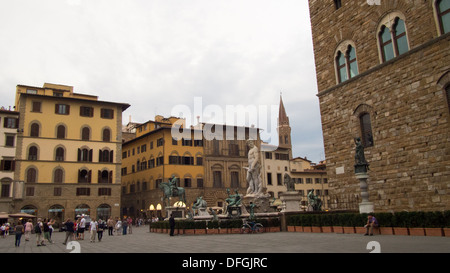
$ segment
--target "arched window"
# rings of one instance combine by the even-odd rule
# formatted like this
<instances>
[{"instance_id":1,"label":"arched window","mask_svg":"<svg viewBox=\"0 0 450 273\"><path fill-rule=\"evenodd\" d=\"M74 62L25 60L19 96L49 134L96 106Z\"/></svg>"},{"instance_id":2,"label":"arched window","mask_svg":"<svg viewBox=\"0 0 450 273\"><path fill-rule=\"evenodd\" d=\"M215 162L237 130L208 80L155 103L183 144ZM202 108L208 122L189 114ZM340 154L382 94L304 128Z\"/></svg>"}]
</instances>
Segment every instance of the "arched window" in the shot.
<instances>
[{"instance_id":1,"label":"arched window","mask_svg":"<svg viewBox=\"0 0 450 273\"><path fill-rule=\"evenodd\" d=\"M104 142L110 142L111 140L111 133L109 129L105 128L104 130L103 128L103 134L102 132L103 137L104 138L102 138Z\"/></svg>"},{"instance_id":2,"label":"arched window","mask_svg":"<svg viewBox=\"0 0 450 273\"><path fill-rule=\"evenodd\" d=\"M82 140L86 140L86 141L90 140L90 131L89 127L83 127L82 129L82 133L80 134L82 134L81 138Z\"/></svg>"},{"instance_id":3,"label":"arched window","mask_svg":"<svg viewBox=\"0 0 450 273\"><path fill-rule=\"evenodd\" d=\"M101 171L99 169L98 174L98 183L112 183L112 171L105 170Z\"/></svg>"},{"instance_id":4,"label":"arched window","mask_svg":"<svg viewBox=\"0 0 450 273\"><path fill-rule=\"evenodd\" d=\"M60 139L64 139L66 136L66 129L64 125L59 125L57 128L57 138Z\"/></svg>"},{"instance_id":5,"label":"arched window","mask_svg":"<svg viewBox=\"0 0 450 273\"><path fill-rule=\"evenodd\" d=\"M346 66L345 57L343 53L339 51L337 56L336 59L337 66L338 70L339 83L346 81L348 79L347 74L347 70Z\"/></svg>"},{"instance_id":6,"label":"arched window","mask_svg":"<svg viewBox=\"0 0 450 273\"><path fill-rule=\"evenodd\" d=\"M359 118L360 120L360 124L362 140L364 147L370 147L374 145L373 138L371 121L369 113L362 113Z\"/></svg>"},{"instance_id":7,"label":"arched window","mask_svg":"<svg viewBox=\"0 0 450 273\"><path fill-rule=\"evenodd\" d=\"M36 146L32 146L29 148L28 155L28 160L37 160L38 158L38 150Z\"/></svg>"},{"instance_id":8,"label":"arched window","mask_svg":"<svg viewBox=\"0 0 450 273\"><path fill-rule=\"evenodd\" d=\"M442 35L447 33L450 32L450 1L446 0L438 0L436 2L437 18L438 16L439 27L441 34Z\"/></svg>"},{"instance_id":9,"label":"arched window","mask_svg":"<svg viewBox=\"0 0 450 273\"><path fill-rule=\"evenodd\" d=\"M64 148L60 147L58 147L55 152L55 161L64 161L64 159L65 153Z\"/></svg>"},{"instance_id":10,"label":"arched window","mask_svg":"<svg viewBox=\"0 0 450 273\"><path fill-rule=\"evenodd\" d=\"M78 183L91 183L91 174L92 174L91 170L81 169L78 172Z\"/></svg>"},{"instance_id":11,"label":"arched window","mask_svg":"<svg viewBox=\"0 0 450 273\"><path fill-rule=\"evenodd\" d=\"M64 175L64 173L62 169L60 168L58 168L54 170L53 181L55 183L63 183Z\"/></svg>"},{"instance_id":12,"label":"arched window","mask_svg":"<svg viewBox=\"0 0 450 273\"><path fill-rule=\"evenodd\" d=\"M33 137L39 137L39 135L40 127L38 123L32 123L30 129L30 136Z\"/></svg>"},{"instance_id":13,"label":"arched window","mask_svg":"<svg viewBox=\"0 0 450 273\"><path fill-rule=\"evenodd\" d=\"M406 26L402 15L398 12L386 15L381 22L378 35L379 44L382 62L386 62L408 51L409 49Z\"/></svg>"},{"instance_id":14,"label":"arched window","mask_svg":"<svg viewBox=\"0 0 450 273\"><path fill-rule=\"evenodd\" d=\"M388 61L393 58L394 58L394 53L391 36L390 30L387 26L383 26L381 31L380 34L380 40L382 51L383 60L384 62Z\"/></svg>"},{"instance_id":15,"label":"arched window","mask_svg":"<svg viewBox=\"0 0 450 273\"><path fill-rule=\"evenodd\" d=\"M340 45L338 49L336 55L336 60L335 58L337 73L338 83L341 83L359 74L358 70L356 54L356 49L351 45L346 42Z\"/></svg>"},{"instance_id":16,"label":"arched window","mask_svg":"<svg viewBox=\"0 0 450 273\"><path fill-rule=\"evenodd\" d=\"M406 29L404 21L397 17L395 21L394 28L394 34L393 32L394 37L394 41L396 53L396 55L400 55L408 51L410 49L409 48L406 36Z\"/></svg>"},{"instance_id":17,"label":"arched window","mask_svg":"<svg viewBox=\"0 0 450 273\"><path fill-rule=\"evenodd\" d=\"M29 168L27 171L27 181L25 182L30 183L36 183L37 179L37 172L35 168Z\"/></svg>"},{"instance_id":18,"label":"arched window","mask_svg":"<svg viewBox=\"0 0 450 273\"><path fill-rule=\"evenodd\" d=\"M92 162L92 149L86 148L88 147L78 148L78 155L77 160L78 158L78 162Z\"/></svg>"}]
</instances>

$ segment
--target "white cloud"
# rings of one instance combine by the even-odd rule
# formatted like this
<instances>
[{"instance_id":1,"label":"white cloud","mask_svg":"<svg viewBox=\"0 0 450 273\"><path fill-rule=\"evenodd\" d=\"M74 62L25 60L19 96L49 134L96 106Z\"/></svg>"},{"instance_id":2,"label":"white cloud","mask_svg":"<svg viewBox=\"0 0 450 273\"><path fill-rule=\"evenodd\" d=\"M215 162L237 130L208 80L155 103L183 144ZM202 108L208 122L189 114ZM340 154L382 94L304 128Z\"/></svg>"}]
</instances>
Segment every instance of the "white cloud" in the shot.
<instances>
[{"instance_id":1,"label":"white cloud","mask_svg":"<svg viewBox=\"0 0 450 273\"><path fill-rule=\"evenodd\" d=\"M130 114L134 120L142 122L154 118L155 114L169 115L174 105L183 104L193 106L194 97L202 97L204 105L217 104L225 109L225 105L279 105L279 93L283 91L283 99L293 127L293 138L307 141L307 146L318 150L317 154L323 153L320 122L308 6L307 1L289 0L278 1L274 0L126 0L48 0L44 1L18 0L5 3L0 12L0 90L3 105L11 105L14 101L15 85L20 84L42 86L44 82L59 83L74 86L76 92L98 95L100 99L128 103L132 105L123 115L124 122ZM306 116L299 104L309 108Z\"/></svg>"}]
</instances>

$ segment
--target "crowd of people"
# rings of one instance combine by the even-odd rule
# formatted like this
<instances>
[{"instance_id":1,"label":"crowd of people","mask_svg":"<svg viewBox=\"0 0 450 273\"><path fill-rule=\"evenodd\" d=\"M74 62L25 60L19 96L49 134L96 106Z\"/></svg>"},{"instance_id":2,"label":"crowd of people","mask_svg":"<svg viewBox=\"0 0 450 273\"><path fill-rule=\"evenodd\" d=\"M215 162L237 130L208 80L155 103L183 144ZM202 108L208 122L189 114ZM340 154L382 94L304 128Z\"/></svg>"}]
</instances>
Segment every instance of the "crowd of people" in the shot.
<instances>
[{"instance_id":1,"label":"crowd of people","mask_svg":"<svg viewBox=\"0 0 450 273\"><path fill-rule=\"evenodd\" d=\"M114 218L110 217L108 220L99 219L95 221L91 221L90 218L84 215L80 215L73 220L69 218L64 221L60 224L60 231L64 231L66 234L63 244L66 245L68 240L76 241L85 239L85 234L88 233L88 238L92 244L97 241L101 242L103 238L103 232L108 232L108 236L112 236L132 234L132 229L133 225L138 227L146 223L144 221L141 217L134 220L130 217L119 218L119 217ZM3 223L0 229L2 238L5 238L12 231L14 231L15 237L15 246L19 248L22 239L22 235L24 235L26 241L30 241L33 233L35 235L36 243L38 247L48 244L53 244L52 235L56 221L54 219L38 218L35 224L32 219L24 220L19 220L13 227L8 223Z\"/></svg>"}]
</instances>

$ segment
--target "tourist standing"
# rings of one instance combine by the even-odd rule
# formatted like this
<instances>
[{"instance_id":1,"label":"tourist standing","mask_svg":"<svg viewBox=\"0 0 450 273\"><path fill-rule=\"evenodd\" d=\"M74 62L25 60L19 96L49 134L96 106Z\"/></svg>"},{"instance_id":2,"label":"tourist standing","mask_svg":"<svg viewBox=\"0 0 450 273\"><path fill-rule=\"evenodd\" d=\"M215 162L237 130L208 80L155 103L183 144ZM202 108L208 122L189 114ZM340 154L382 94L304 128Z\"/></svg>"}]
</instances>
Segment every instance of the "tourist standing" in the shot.
<instances>
[{"instance_id":1,"label":"tourist standing","mask_svg":"<svg viewBox=\"0 0 450 273\"><path fill-rule=\"evenodd\" d=\"M122 222L122 228L123 232L122 235L126 235L127 233L128 223L126 218L124 216L124 220Z\"/></svg>"},{"instance_id":2,"label":"tourist standing","mask_svg":"<svg viewBox=\"0 0 450 273\"><path fill-rule=\"evenodd\" d=\"M173 214L170 214L169 222L170 228L170 236L174 236L175 220Z\"/></svg>"},{"instance_id":3,"label":"tourist standing","mask_svg":"<svg viewBox=\"0 0 450 273\"><path fill-rule=\"evenodd\" d=\"M128 233L131 234L132 234L132 218L130 217L127 218L128 226Z\"/></svg>"},{"instance_id":4,"label":"tourist standing","mask_svg":"<svg viewBox=\"0 0 450 273\"><path fill-rule=\"evenodd\" d=\"M112 236L113 234L113 232L115 224L114 220L113 220L111 216L107 221L108 233L109 236Z\"/></svg>"},{"instance_id":5,"label":"tourist standing","mask_svg":"<svg viewBox=\"0 0 450 273\"><path fill-rule=\"evenodd\" d=\"M44 241L44 240L42 232L43 232L43 228L42 219L40 218L38 218L37 223L35 227L36 240L37 246L45 246Z\"/></svg>"},{"instance_id":6,"label":"tourist standing","mask_svg":"<svg viewBox=\"0 0 450 273\"><path fill-rule=\"evenodd\" d=\"M49 219L48 224L47 222L49 229L49 237L51 241L52 232L54 231L53 225L55 224L55 220L53 219Z\"/></svg>"},{"instance_id":7,"label":"tourist standing","mask_svg":"<svg viewBox=\"0 0 450 273\"><path fill-rule=\"evenodd\" d=\"M120 217L118 217L116 223L115 228L117 235L120 235L122 230L121 231L122 227L122 220L121 222Z\"/></svg>"},{"instance_id":8,"label":"tourist standing","mask_svg":"<svg viewBox=\"0 0 450 273\"><path fill-rule=\"evenodd\" d=\"M90 242L93 243L95 242L95 240L97 233L97 222L95 221L91 221L90 224Z\"/></svg>"},{"instance_id":9,"label":"tourist standing","mask_svg":"<svg viewBox=\"0 0 450 273\"><path fill-rule=\"evenodd\" d=\"M50 238L50 230L47 219L44 218L44 221L42 222L44 234L44 239L46 239L49 243L53 243L52 242Z\"/></svg>"},{"instance_id":10,"label":"tourist standing","mask_svg":"<svg viewBox=\"0 0 450 273\"><path fill-rule=\"evenodd\" d=\"M98 220L97 233L98 240L100 243L103 236L103 232L105 228L105 222L100 219Z\"/></svg>"},{"instance_id":11,"label":"tourist standing","mask_svg":"<svg viewBox=\"0 0 450 273\"><path fill-rule=\"evenodd\" d=\"M20 242L22 235L24 232L24 225L23 227L21 220L20 222L19 220L18 225L16 225L14 230L15 232L15 246L18 247L20 246Z\"/></svg>"},{"instance_id":12,"label":"tourist standing","mask_svg":"<svg viewBox=\"0 0 450 273\"><path fill-rule=\"evenodd\" d=\"M81 218L79 226L79 229L81 240L84 240L84 233L86 224L86 220L83 214L81 217Z\"/></svg>"},{"instance_id":13,"label":"tourist standing","mask_svg":"<svg viewBox=\"0 0 450 273\"><path fill-rule=\"evenodd\" d=\"M32 219L31 218L29 219L28 220L25 225L25 240L28 241L29 241L31 233L33 229Z\"/></svg>"}]
</instances>

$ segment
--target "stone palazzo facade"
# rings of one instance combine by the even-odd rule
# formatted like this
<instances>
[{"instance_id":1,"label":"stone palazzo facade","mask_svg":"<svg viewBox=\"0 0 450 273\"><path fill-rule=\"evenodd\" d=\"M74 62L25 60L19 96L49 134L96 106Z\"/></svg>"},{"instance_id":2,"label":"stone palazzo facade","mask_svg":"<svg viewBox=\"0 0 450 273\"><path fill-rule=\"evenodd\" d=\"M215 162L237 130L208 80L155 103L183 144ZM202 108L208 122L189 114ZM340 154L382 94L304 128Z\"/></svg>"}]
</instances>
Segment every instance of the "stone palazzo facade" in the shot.
<instances>
[{"instance_id":1,"label":"stone palazzo facade","mask_svg":"<svg viewBox=\"0 0 450 273\"><path fill-rule=\"evenodd\" d=\"M319 98L330 191L330 205L332 209L356 210L361 199L359 183L354 174L355 137L361 137L365 148L365 157L370 164L369 177L369 200L374 203L375 211L425 211L450 209L450 111L449 107L450 59L449 8L444 1L381 1L381 5L370 5L362 0L332 1L309 0Z\"/></svg>"}]
</instances>

